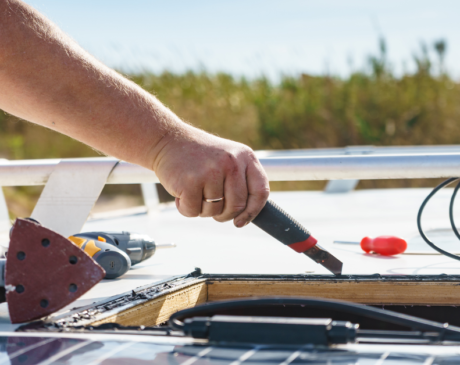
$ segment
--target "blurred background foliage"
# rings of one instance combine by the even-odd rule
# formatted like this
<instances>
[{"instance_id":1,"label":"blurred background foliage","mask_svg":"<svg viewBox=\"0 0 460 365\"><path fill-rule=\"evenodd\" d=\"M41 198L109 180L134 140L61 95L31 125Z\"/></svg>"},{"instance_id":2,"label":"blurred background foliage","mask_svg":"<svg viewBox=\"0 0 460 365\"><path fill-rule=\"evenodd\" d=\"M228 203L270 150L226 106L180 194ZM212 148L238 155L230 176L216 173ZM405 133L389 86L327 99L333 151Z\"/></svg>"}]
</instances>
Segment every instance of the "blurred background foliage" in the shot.
<instances>
[{"instance_id":1,"label":"blurred background foliage","mask_svg":"<svg viewBox=\"0 0 460 365\"><path fill-rule=\"evenodd\" d=\"M351 72L349 76L340 78L332 75L315 76L306 74L295 76L282 76L277 83L263 77L254 79L236 78L231 75L222 73L214 74L192 71L182 74L165 73L155 74L145 72L126 76L156 96L185 121L214 134L244 143L255 149L286 149L340 147L355 145L423 145L460 144L460 84L450 76L444 66L444 59L447 48L443 39L431 45L421 43L419 51L413 57L415 72L396 75L388 61L385 41L380 39L380 54L369 56L366 69ZM25 122L0 111L0 158L15 159L85 157L98 155L96 151L70 138L41 127ZM26 210L33 206L40 190L36 188L10 188L5 190L9 205L27 206ZM414 180L392 181L361 181L359 188L415 186L432 186L434 181ZM287 182L272 184L272 190L321 189L325 182ZM137 187L113 187L106 187L105 194L123 193L135 195L140 193Z\"/></svg>"}]
</instances>

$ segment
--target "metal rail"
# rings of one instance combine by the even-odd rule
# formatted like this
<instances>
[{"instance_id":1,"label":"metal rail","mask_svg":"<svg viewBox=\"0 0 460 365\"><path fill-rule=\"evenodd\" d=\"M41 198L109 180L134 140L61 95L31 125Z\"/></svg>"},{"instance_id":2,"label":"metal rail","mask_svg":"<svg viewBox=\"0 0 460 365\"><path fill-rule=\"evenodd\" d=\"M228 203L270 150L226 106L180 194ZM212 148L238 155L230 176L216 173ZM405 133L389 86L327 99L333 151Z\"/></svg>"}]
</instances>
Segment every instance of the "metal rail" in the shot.
<instances>
[{"instance_id":1,"label":"metal rail","mask_svg":"<svg viewBox=\"0 0 460 365\"><path fill-rule=\"evenodd\" d=\"M271 181L305 181L309 180L378 179L427 178L446 178L460 175L460 153L424 153L416 154L360 155L285 157L261 158L260 160ZM23 160L19 161L0 161L0 186L21 186L44 185L60 160ZM142 167L125 162L120 162L113 171L107 180L107 184L127 184L150 183L159 182L154 172ZM75 174L79 174L78 165L86 166L92 164L101 166L114 163L112 158L89 158L87 159L74 159L75 165Z\"/></svg>"},{"instance_id":2,"label":"metal rail","mask_svg":"<svg viewBox=\"0 0 460 365\"><path fill-rule=\"evenodd\" d=\"M352 156L323 156L280 158L274 158L260 159L271 181L333 180L353 179L357 180L374 179L397 179L420 178L442 178L460 175L460 153L439 154L358 155Z\"/></svg>"},{"instance_id":3,"label":"metal rail","mask_svg":"<svg viewBox=\"0 0 460 365\"><path fill-rule=\"evenodd\" d=\"M422 146L375 146L370 145L366 146L349 146L341 148L328 148L306 149L282 150L264 150L254 151L259 158L282 157L300 157L323 156L359 155L367 155L371 154L376 155L383 155L394 154L398 155L405 154L423 154L446 153L460 153L460 145L444 145Z\"/></svg>"},{"instance_id":4,"label":"metal rail","mask_svg":"<svg viewBox=\"0 0 460 365\"><path fill-rule=\"evenodd\" d=\"M422 154L445 153L460 153L460 145L454 145L420 146L395 146L379 147L369 145L365 146L349 146L342 148L305 149L289 150L266 150L256 151L258 158L283 157L283 158L290 157L334 156L353 155L390 155ZM324 190L325 193L346 193L355 189L359 182L359 179L343 179L339 180L329 180Z\"/></svg>"}]
</instances>

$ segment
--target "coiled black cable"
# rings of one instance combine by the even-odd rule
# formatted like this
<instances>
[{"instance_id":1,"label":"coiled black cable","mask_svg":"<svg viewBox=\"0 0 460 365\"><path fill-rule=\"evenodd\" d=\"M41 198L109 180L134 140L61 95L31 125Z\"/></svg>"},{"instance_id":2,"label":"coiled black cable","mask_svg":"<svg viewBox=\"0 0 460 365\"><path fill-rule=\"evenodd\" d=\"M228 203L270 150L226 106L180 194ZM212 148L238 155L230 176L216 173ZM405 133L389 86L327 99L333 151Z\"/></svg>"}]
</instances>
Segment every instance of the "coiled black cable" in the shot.
<instances>
[{"instance_id":1,"label":"coiled black cable","mask_svg":"<svg viewBox=\"0 0 460 365\"><path fill-rule=\"evenodd\" d=\"M442 254L455 260L459 260L460 262L460 257L444 250L440 248L435 244L431 241L428 238L425 234L421 225L421 220L424 209L426 205L429 201L438 191L447 186L455 181L459 180L459 178L451 178L446 180L434 188L430 194L425 198L420 207L417 217L417 224L419 232L423 240L431 247L435 250ZM455 223L453 213L453 208L456 196L458 191L460 187L460 181L455 188L452 195L450 202L449 211L449 217L451 226L456 236L460 241L460 234L457 229Z\"/></svg>"}]
</instances>

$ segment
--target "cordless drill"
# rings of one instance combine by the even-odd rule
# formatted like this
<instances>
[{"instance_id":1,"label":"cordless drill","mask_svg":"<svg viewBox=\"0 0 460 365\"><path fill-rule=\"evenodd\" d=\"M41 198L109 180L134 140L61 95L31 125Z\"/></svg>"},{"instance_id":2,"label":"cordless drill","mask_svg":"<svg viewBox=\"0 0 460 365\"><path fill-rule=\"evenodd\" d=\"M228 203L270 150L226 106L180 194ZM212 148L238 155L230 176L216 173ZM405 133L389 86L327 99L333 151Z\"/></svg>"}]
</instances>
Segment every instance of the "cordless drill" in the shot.
<instances>
[{"instance_id":1,"label":"cordless drill","mask_svg":"<svg viewBox=\"0 0 460 365\"><path fill-rule=\"evenodd\" d=\"M123 275L129 270L132 265L135 265L153 256L158 248L170 248L176 246L173 244L156 244L151 238L146 235L137 234L123 231L124 232L95 232L79 233L68 238L83 250L99 264L103 267L106 272L105 279L112 279L117 278Z\"/></svg>"}]
</instances>

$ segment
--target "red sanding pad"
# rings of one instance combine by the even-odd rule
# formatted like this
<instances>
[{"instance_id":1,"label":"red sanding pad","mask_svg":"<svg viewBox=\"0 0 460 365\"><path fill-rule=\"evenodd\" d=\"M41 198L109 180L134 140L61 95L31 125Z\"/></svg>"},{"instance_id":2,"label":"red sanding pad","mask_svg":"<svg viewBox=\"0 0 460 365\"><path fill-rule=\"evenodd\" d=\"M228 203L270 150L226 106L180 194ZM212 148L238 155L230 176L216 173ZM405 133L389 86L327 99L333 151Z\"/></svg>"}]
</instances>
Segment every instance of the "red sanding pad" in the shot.
<instances>
[{"instance_id":1,"label":"red sanding pad","mask_svg":"<svg viewBox=\"0 0 460 365\"><path fill-rule=\"evenodd\" d=\"M13 227L10 244L7 255L5 274L5 286L7 293L7 299L11 322L16 323L28 322L51 314L71 303L90 289L105 277L105 272L92 258L69 240L55 232L28 220L17 219Z\"/></svg>"}]
</instances>

